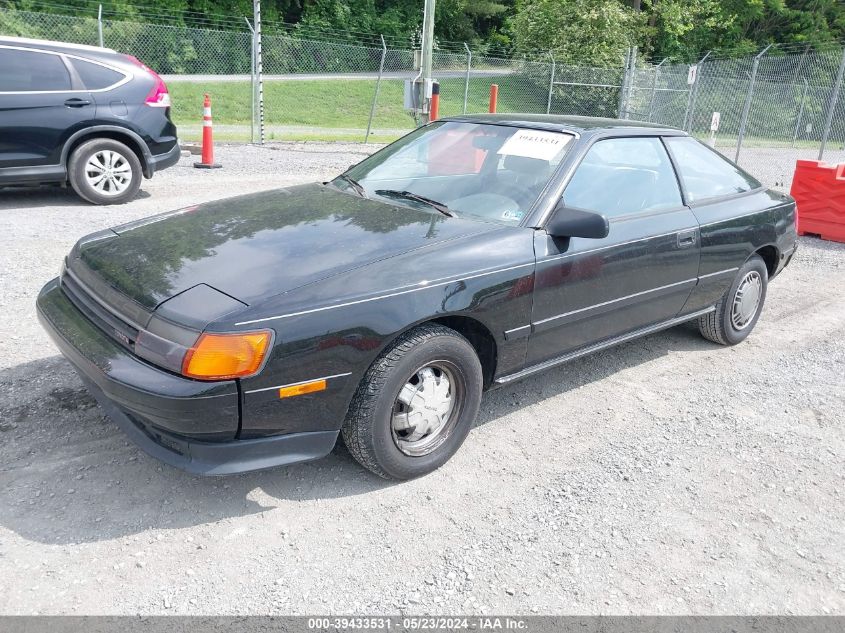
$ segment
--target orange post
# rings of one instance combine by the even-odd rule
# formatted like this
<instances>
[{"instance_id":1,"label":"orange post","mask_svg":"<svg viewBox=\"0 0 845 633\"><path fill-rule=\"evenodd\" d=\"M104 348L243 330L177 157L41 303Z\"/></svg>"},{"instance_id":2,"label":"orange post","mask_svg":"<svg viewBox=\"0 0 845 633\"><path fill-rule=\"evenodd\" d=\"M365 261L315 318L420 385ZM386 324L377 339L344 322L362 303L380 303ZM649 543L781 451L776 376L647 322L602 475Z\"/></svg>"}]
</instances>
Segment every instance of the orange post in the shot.
<instances>
[{"instance_id":1,"label":"orange post","mask_svg":"<svg viewBox=\"0 0 845 633\"><path fill-rule=\"evenodd\" d=\"M489 109L489 113L496 113L497 109L498 88L499 88L498 84L491 84L490 88Z\"/></svg>"},{"instance_id":2,"label":"orange post","mask_svg":"<svg viewBox=\"0 0 845 633\"><path fill-rule=\"evenodd\" d=\"M209 169L222 167L221 165L214 162L213 138L212 127L211 102L209 95L205 94L203 106L203 124L202 147L201 162L193 164L197 168L202 168Z\"/></svg>"},{"instance_id":3,"label":"orange post","mask_svg":"<svg viewBox=\"0 0 845 633\"><path fill-rule=\"evenodd\" d=\"M439 115L439 107L440 91L440 87L438 82L433 82L432 87L432 95L430 105L430 115L429 117L430 121L434 121L438 119Z\"/></svg>"}]
</instances>

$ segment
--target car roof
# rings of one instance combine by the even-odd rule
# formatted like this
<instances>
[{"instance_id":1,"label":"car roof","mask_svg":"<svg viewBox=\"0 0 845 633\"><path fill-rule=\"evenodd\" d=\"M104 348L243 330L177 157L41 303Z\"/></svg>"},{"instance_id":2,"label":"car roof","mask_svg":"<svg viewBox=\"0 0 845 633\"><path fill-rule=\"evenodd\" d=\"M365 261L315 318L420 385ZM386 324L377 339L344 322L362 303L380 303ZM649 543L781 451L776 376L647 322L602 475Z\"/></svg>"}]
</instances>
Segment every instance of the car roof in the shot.
<instances>
[{"instance_id":1,"label":"car roof","mask_svg":"<svg viewBox=\"0 0 845 633\"><path fill-rule=\"evenodd\" d=\"M109 48L57 41L6 36L0 36L0 44L13 45L51 50L65 52L69 53L82 51L113 54L117 52Z\"/></svg>"},{"instance_id":2,"label":"car roof","mask_svg":"<svg viewBox=\"0 0 845 633\"><path fill-rule=\"evenodd\" d=\"M686 133L681 130L649 122L631 120L563 115L507 113L498 114L469 114L443 118L442 120L462 121L544 129L556 131L593 132L624 130L634 133L638 130L654 135L655 130L675 135Z\"/></svg>"}]
</instances>

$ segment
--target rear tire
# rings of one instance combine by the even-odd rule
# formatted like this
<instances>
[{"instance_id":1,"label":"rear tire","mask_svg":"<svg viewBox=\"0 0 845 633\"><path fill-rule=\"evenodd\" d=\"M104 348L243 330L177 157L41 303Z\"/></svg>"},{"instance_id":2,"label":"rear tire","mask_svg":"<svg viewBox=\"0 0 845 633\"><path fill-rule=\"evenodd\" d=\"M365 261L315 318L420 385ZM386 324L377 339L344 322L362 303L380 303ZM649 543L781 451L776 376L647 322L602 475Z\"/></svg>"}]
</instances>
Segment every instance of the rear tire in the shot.
<instances>
[{"instance_id":1,"label":"rear tire","mask_svg":"<svg viewBox=\"0 0 845 633\"><path fill-rule=\"evenodd\" d=\"M704 338L723 345L734 345L747 338L759 318L766 298L768 278L768 270L762 258L755 254L740 268L731 286L717 304L714 311L699 317L699 330Z\"/></svg>"},{"instance_id":2,"label":"rear tire","mask_svg":"<svg viewBox=\"0 0 845 633\"><path fill-rule=\"evenodd\" d=\"M345 445L358 462L372 472L386 479L407 480L427 474L448 461L465 440L477 415L481 398L483 378L481 364L473 347L465 338L453 330L436 324L425 324L402 335L372 364L359 385L342 428L342 435Z\"/></svg>"},{"instance_id":3,"label":"rear tire","mask_svg":"<svg viewBox=\"0 0 845 633\"><path fill-rule=\"evenodd\" d=\"M140 161L133 151L123 143L108 138L98 138L84 142L72 152L68 165L68 175L71 185L78 195L90 203L100 205L124 203L135 196L139 189L143 175Z\"/></svg>"}]
</instances>

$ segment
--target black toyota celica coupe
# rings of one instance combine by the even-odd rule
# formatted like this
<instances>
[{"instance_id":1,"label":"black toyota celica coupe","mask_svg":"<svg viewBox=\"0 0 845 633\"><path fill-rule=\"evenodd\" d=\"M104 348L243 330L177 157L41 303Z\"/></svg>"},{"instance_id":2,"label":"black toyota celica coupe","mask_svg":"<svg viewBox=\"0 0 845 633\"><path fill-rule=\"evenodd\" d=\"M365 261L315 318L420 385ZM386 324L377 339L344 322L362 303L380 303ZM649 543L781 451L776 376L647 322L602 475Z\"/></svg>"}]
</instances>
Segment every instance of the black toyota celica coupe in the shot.
<instances>
[{"instance_id":1,"label":"black toyota celica coupe","mask_svg":"<svg viewBox=\"0 0 845 633\"><path fill-rule=\"evenodd\" d=\"M151 455L190 472L213 475L250 471L318 458L332 451L340 434L351 453L364 467L385 478L408 479L436 470L460 448L477 415L482 392L633 338L696 319L705 338L728 346L744 340L759 319L769 281L786 266L796 251L795 202L788 196L770 191L727 159L681 131L638 122L536 115L481 115L443 119L410 133L329 182L285 188L207 203L117 227L81 238L65 260L60 277L47 283L37 301L41 322L110 418Z\"/></svg>"}]
</instances>

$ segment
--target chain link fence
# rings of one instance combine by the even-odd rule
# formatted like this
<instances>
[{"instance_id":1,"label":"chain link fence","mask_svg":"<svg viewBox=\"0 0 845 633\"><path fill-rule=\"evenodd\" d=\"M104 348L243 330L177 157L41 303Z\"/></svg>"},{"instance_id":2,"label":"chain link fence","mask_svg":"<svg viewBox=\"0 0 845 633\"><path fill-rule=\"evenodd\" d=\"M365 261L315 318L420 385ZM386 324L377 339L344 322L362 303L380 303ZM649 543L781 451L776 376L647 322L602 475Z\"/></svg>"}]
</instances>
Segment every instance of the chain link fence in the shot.
<instances>
[{"instance_id":1,"label":"chain link fence","mask_svg":"<svg viewBox=\"0 0 845 633\"><path fill-rule=\"evenodd\" d=\"M840 44L815 50L808 49L785 51L776 46L765 49L755 56L743 58L722 58L709 54L694 66L664 63L635 70L630 89L625 96L621 116L681 128L702 139L761 179L768 186L784 190L790 189L796 159L821 159L836 163L845 161L845 97L842 93L845 52Z\"/></svg>"},{"instance_id":2,"label":"chain link fence","mask_svg":"<svg viewBox=\"0 0 845 633\"><path fill-rule=\"evenodd\" d=\"M772 46L755 56L731 58L708 54L693 66L665 61L653 64L639 60L633 48L620 68L601 68L563 64L549 56L536 60L512 59L475 55L466 44L463 52L436 50L433 59L434 76L440 81L441 117L488 110L490 84L499 84L499 112L545 113L637 119L688 130L749 170L769 186L788 191L796 158L845 162L845 97L842 93L845 55L842 45L800 49ZM174 101L172 115L184 139L197 139L201 133L202 93L212 94L216 138L224 140L257 140L263 134L267 140L310 140L389 141L416 127L415 119L403 109L405 81L418 75L413 50L312 40L286 32L262 34L263 118L259 113L252 27L247 19L227 30L199 28L0 8L0 34L59 40L92 45L101 44L138 57L166 78Z\"/></svg>"}]
</instances>

